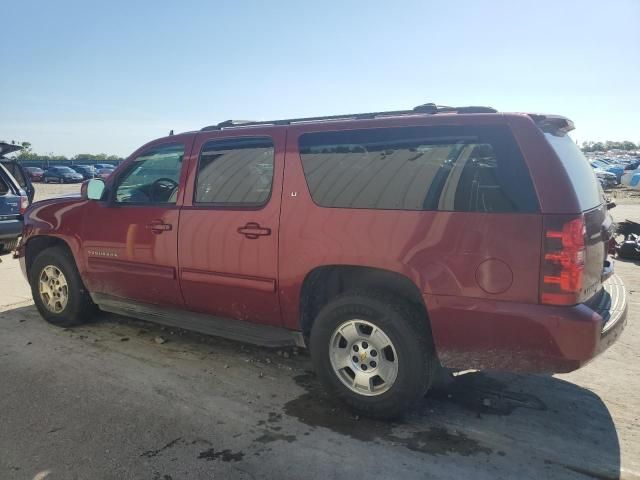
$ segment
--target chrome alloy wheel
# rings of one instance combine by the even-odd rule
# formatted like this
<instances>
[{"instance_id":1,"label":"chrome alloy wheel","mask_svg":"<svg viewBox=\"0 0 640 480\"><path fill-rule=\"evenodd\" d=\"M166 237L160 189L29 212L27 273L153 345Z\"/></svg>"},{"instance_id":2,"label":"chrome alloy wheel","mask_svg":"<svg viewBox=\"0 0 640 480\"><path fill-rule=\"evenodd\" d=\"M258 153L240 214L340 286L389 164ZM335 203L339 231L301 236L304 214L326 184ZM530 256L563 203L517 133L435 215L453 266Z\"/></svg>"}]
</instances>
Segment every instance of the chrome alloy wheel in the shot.
<instances>
[{"instance_id":1,"label":"chrome alloy wheel","mask_svg":"<svg viewBox=\"0 0 640 480\"><path fill-rule=\"evenodd\" d=\"M398 357L394 346L389 338L382 329L371 323L364 320L355 319L344 322L337 327L331 337L329 348L330 361L335 373L345 386L357 394L368 396L374 396L382 394L391 388L395 381L398 373Z\"/></svg>"},{"instance_id":2,"label":"chrome alloy wheel","mask_svg":"<svg viewBox=\"0 0 640 480\"><path fill-rule=\"evenodd\" d=\"M53 313L61 313L65 308L67 304L69 296L69 288L65 277L62 271L57 267L53 265L48 265L42 269L39 278L39 291L42 302L47 309Z\"/></svg>"}]
</instances>

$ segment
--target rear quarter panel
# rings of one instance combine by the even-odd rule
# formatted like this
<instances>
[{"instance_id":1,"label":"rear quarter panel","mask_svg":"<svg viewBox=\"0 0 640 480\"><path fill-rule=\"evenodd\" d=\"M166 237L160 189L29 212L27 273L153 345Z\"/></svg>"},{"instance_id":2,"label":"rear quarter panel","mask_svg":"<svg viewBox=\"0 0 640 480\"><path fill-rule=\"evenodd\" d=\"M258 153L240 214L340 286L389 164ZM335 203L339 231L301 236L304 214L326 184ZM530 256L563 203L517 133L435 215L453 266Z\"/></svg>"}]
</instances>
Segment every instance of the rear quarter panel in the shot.
<instances>
[{"instance_id":1,"label":"rear quarter panel","mask_svg":"<svg viewBox=\"0 0 640 480\"><path fill-rule=\"evenodd\" d=\"M430 298L453 296L531 303L537 302L542 220L540 214L491 214L456 212L373 210L319 207L312 200L304 175L298 150L298 139L301 134L311 131L338 129L335 125L290 127L287 139L286 166L283 195L280 246L280 293L285 326L294 329L299 329L300 289L307 274L317 267L328 265L351 265L375 267L399 273L409 278L421 291L429 309ZM433 120L424 118L417 121L412 119L393 123L399 125L430 124ZM486 122L504 122L501 116L494 116ZM436 329L433 323L446 322L445 318L432 318L432 328ZM461 122L460 116L451 117L451 125ZM367 127L367 122L361 122L357 128ZM477 115L480 121L488 117ZM438 125L443 125L443 119L438 119Z\"/></svg>"}]
</instances>

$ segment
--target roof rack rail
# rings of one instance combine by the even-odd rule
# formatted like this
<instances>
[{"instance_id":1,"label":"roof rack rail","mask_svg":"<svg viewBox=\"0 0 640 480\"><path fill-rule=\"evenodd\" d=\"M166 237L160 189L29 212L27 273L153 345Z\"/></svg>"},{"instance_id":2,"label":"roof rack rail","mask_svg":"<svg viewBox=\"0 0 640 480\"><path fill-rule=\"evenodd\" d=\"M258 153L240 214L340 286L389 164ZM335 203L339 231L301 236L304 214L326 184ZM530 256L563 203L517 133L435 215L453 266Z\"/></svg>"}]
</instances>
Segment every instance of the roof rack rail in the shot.
<instances>
[{"instance_id":1,"label":"roof rack rail","mask_svg":"<svg viewBox=\"0 0 640 480\"><path fill-rule=\"evenodd\" d=\"M411 110L386 111L365 113L296 118L277 120L261 121L227 120L214 125L204 127L200 131L207 131L257 126L264 125L272 125L274 126L326 121L373 119L382 117L397 116L405 116L444 113L497 113L497 110L490 107L476 106L459 107L441 106L432 103L428 103L417 106Z\"/></svg>"}]
</instances>

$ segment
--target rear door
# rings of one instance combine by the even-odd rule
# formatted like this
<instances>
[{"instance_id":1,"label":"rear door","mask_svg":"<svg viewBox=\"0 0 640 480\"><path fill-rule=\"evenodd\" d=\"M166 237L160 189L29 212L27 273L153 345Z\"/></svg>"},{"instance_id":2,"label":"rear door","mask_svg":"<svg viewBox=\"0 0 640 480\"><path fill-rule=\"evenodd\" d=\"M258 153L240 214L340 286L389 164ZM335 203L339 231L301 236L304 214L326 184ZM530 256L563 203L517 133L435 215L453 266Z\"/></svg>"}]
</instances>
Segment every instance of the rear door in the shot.
<instances>
[{"instance_id":1,"label":"rear door","mask_svg":"<svg viewBox=\"0 0 640 480\"><path fill-rule=\"evenodd\" d=\"M277 260L280 206L284 160L285 129L271 128L264 134L248 134L242 131L225 131L203 132L196 137L184 205L181 211L178 244L181 287L187 309L218 316L277 326L281 323L277 287Z\"/></svg>"}]
</instances>

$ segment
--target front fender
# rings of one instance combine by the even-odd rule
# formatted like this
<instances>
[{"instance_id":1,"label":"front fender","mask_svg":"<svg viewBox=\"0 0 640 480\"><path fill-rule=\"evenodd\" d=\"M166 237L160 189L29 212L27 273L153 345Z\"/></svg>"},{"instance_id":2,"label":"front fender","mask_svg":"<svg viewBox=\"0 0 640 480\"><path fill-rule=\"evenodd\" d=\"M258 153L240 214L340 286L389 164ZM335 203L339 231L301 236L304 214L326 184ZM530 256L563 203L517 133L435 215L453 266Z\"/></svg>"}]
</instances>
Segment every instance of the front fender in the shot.
<instances>
[{"instance_id":1,"label":"front fender","mask_svg":"<svg viewBox=\"0 0 640 480\"><path fill-rule=\"evenodd\" d=\"M71 252L80 271L84 270L83 258L80 254L82 242L81 235L84 212L83 206L87 203L87 200L76 198L59 198L33 203L24 214L24 223L21 243L17 251L16 257L21 258L26 257L29 250L29 246L34 244L34 239L46 237L54 238L65 243ZM45 248L48 242L35 242Z\"/></svg>"}]
</instances>

